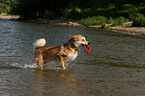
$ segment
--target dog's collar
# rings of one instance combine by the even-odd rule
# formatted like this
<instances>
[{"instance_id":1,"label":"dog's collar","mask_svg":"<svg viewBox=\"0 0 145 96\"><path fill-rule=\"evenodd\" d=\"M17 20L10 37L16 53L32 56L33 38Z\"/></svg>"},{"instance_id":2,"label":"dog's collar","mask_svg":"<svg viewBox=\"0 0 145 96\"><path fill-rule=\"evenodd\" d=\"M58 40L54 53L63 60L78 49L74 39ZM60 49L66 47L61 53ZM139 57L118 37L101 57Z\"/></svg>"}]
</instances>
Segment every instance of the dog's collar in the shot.
<instances>
[{"instance_id":1,"label":"dog's collar","mask_svg":"<svg viewBox=\"0 0 145 96\"><path fill-rule=\"evenodd\" d=\"M70 45L70 42L68 42L68 47L70 47L76 50L80 49L75 45L74 47L71 43Z\"/></svg>"},{"instance_id":2,"label":"dog's collar","mask_svg":"<svg viewBox=\"0 0 145 96\"><path fill-rule=\"evenodd\" d=\"M68 47L75 48L72 44L71 45L69 41L68 46Z\"/></svg>"}]
</instances>

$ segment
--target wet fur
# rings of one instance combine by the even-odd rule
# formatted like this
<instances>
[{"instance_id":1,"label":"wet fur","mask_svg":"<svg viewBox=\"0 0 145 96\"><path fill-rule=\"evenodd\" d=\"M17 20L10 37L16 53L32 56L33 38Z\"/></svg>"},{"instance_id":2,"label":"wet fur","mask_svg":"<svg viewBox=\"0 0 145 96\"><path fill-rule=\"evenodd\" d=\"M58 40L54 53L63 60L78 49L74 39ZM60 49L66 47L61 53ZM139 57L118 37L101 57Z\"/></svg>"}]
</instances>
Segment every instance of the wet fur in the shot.
<instances>
[{"instance_id":1,"label":"wet fur","mask_svg":"<svg viewBox=\"0 0 145 96\"><path fill-rule=\"evenodd\" d=\"M68 41L69 42L59 46L54 46L41 49L43 50L38 49L41 48L36 46L35 51L34 61L37 66L41 66L41 65L46 63L49 62L55 61L59 61L62 68L65 69L66 69L67 65L68 64L72 61L77 57L78 53L79 46L75 46L77 45L75 44L78 39L85 38L81 35L71 35L68 37L72 38Z\"/></svg>"}]
</instances>

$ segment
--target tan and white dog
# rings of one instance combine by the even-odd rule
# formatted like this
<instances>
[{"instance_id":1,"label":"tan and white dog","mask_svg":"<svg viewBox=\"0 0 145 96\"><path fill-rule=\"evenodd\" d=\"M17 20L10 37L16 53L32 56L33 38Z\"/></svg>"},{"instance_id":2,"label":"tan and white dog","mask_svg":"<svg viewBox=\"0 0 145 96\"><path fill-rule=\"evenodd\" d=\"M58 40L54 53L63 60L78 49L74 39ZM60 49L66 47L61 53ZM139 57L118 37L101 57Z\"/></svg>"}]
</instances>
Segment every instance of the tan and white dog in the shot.
<instances>
[{"instance_id":1,"label":"tan and white dog","mask_svg":"<svg viewBox=\"0 0 145 96\"><path fill-rule=\"evenodd\" d=\"M64 69L66 69L67 65L72 61L78 56L78 52L79 48L83 45L85 48L86 49L85 45L86 47L86 44L89 48L89 44L85 37L81 35L70 35L69 37L72 39L68 40L68 42L64 44L59 46L55 46L44 48L40 50L41 46L42 48L46 43L45 39L43 38L37 40L34 44L35 48L35 52L34 61L37 66L41 66L43 64L51 62L57 61L59 62L59 66Z\"/></svg>"}]
</instances>

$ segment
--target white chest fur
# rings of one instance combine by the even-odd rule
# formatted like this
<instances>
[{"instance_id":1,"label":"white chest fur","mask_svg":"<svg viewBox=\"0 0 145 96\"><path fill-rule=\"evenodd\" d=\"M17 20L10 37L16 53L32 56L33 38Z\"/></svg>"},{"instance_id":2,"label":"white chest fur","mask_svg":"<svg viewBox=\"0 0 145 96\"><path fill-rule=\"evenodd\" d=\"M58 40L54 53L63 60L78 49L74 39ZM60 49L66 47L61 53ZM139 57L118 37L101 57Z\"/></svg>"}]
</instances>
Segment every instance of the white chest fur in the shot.
<instances>
[{"instance_id":1,"label":"white chest fur","mask_svg":"<svg viewBox=\"0 0 145 96\"><path fill-rule=\"evenodd\" d=\"M68 54L67 58L66 56L66 61L73 61L78 55L78 51L74 51L73 53Z\"/></svg>"}]
</instances>

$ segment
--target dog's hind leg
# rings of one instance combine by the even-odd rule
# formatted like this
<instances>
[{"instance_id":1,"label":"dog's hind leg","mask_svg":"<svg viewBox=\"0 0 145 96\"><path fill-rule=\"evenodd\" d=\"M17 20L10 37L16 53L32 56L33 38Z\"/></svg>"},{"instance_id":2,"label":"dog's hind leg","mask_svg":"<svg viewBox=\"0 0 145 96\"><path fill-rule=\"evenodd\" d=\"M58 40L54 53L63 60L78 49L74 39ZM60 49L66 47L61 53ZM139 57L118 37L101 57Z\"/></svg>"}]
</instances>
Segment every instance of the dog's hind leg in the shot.
<instances>
[{"instance_id":1,"label":"dog's hind leg","mask_svg":"<svg viewBox=\"0 0 145 96\"><path fill-rule=\"evenodd\" d=\"M40 38L42 39L39 39L33 44L35 48L35 50L34 63L38 66L39 66L43 64L43 57L41 53L41 50L39 48L43 47L46 43L46 40L44 38Z\"/></svg>"},{"instance_id":2,"label":"dog's hind leg","mask_svg":"<svg viewBox=\"0 0 145 96\"><path fill-rule=\"evenodd\" d=\"M37 66L41 66L43 63L43 59L42 55L37 56L39 57L35 57L34 61Z\"/></svg>"}]
</instances>

